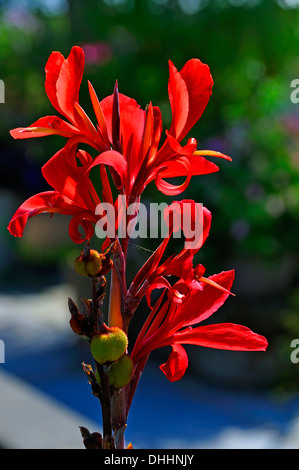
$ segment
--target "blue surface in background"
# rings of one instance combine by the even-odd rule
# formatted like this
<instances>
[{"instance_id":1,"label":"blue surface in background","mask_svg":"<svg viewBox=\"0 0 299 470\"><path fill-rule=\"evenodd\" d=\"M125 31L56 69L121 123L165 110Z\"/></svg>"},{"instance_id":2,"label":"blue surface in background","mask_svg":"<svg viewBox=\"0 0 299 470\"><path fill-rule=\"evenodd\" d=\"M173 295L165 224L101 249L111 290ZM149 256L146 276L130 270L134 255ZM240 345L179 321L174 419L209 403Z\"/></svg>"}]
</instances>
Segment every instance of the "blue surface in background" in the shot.
<instances>
[{"instance_id":1,"label":"blue surface in background","mask_svg":"<svg viewBox=\"0 0 299 470\"><path fill-rule=\"evenodd\" d=\"M180 382L170 383L159 370L158 365L150 363L146 367L137 389L130 412L126 434L127 441L140 448L188 448L213 439L226 428L253 429L268 429L282 435L288 432L294 418L299 413L299 398L295 397L284 401L279 401L267 394L255 393L219 388L193 380L187 373ZM39 351L33 349L21 357L8 358L4 366L7 371L13 373L70 408L79 412L100 425L91 431L101 430L101 411L98 399L91 394L90 386L81 367L81 361L89 363L90 357L86 348L77 348L76 342L67 342Z\"/></svg>"}]
</instances>

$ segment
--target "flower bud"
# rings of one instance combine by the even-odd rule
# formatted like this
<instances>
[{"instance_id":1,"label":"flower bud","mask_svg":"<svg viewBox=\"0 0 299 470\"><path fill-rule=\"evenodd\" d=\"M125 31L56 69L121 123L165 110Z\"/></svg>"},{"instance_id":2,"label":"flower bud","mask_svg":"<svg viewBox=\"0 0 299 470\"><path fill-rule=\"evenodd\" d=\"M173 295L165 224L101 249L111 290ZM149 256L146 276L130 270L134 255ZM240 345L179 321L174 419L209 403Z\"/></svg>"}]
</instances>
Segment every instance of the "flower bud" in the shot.
<instances>
[{"instance_id":1,"label":"flower bud","mask_svg":"<svg viewBox=\"0 0 299 470\"><path fill-rule=\"evenodd\" d=\"M123 330L117 327L107 328L106 332L98 333L92 338L91 345L91 352L93 357L98 363L103 364L109 362L114 362L118 360L126 351L128 344L128 340L127 336Z\"/></svg>"},{"instance_id":2,"label":"flower bud","mask_svg":"<svg viewBox=\"0 0 299 470\"><path fill-rule=\"evenodd\" d=\"M72 315L70 320L69 323L71 327L74 332L75 333L80 335L83 334L83 326L85 322L85 318L84 315L79 313L77 316Z\"/></svg>"},{"instance_id":3,"label":"flower bud","mask_svg":"<svg viewBox=\"0 0 299 470\"><path fill-rule=\"evenodd\" d=\"M201 264L197 264L194 269L194 275L196 280L197 280L202 277L205 272L205 267L202 265Z\"/></svg>"},{"instance_id":4,"label":"flower bud","mask_svg":"<svg viewBox=\"0 0 299 470\"><path fill-rule=\"evenodd\" d=\"M197 140L194 138L189 138L187 142L187 146L188 145L192 144L196 149L197 147Z\"/></svg>"}]
</instances>

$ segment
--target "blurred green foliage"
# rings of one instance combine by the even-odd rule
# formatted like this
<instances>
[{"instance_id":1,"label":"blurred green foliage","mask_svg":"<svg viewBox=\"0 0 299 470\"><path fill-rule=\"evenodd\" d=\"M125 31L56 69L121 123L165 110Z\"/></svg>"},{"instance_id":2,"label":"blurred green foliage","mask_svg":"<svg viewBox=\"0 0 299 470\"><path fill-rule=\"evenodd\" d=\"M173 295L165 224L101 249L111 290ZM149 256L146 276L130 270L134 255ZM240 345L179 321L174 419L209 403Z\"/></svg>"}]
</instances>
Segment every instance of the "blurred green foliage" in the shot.
<instances>
[{"instance_id":1,"label":"blurred green foliage","mask_svg":"<svg viewBox=\"0 0 299 470\"><path fill-rule=\"evenodd\" d=\"M86 53L86 67L79 101L89 115L93 116L87 89L87 78L92 82L100 99L112 93L116 78L121 92L136 99L143 108L151 101L162 109L165 130L172 120L167 91L169 58L180 69L189 58L197 57L210 66L215 83L212 96L204 115L190 134L198 140L198 147L221 151L231 156L233 162L219 161L220 172L202 177L195 177L181 197L193 198L207 206L213 213L211 236L200 254L199 261L206 265L209 275L222 269L234 267L248 263L253 266L251 271L242 270L243 286L238 306L253 294L256 314L263 313L263 324L270 335L274 328L291 338L299 332L298 292L293 289L298 284L299 162L299 105L291 102L291 81L299 77L299 2L292 0L102 0L0 1L0 50L1 78L5 83L5 104L0 104L1 148L1 186L15 192L18 202L38 191L48 189L40 175L40 166L62 145L59 137L14 142L9 135L9 129L29 124L42 115L55 114L44 92L44 65L52 50L60 50L66 57L74 44L84 46ZM49 251L50 264L59 258L71 246L65 240ZM31 249L30 244L22 250L25 258L46 258L44 247ZM145 198L166 201L152 184L145 192ZM155 248L143 240L139 243L149 249ZM257 284L256 296L249 289ZM7 223L13 212L5 215Z\"/></svg>"}]
</instances>

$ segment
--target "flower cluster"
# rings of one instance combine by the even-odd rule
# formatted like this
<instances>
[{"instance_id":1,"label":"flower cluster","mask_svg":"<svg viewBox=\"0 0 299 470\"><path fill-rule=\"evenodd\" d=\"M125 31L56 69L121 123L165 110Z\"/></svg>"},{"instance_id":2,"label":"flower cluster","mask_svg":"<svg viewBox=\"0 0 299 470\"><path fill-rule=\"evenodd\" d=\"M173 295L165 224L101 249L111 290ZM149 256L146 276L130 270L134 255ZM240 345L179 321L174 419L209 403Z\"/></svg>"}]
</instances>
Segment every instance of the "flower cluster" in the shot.
<instances>
[{"instance_id":1,"label":"flower cluster","mask_svg":"<svg viewBox=\"0 0 299 470\"><path fill-rule=\"evenodd\" d=\"M96 225L105 212L98 209L105 203L111 204L116 211L115 225L119 223L121 209L117 203L117 196L123 196L126 205L139 204L144 189L152 180L163 194L173 196L181 194L187 187L193 175L201 175L216 172L219 168L205 157L211 156L231 160L228 156L211 150L197 149L197 141L192 137L183 145L183 140L202 115L212 93L213 80L208 66L197 59L189 60L180 71L169 61L168 95L172 113L171 125L163 137L161 109L151 103L143 111L135 100L119 93L117 81L111 95L99 101L93 86L88 82L89 93L96 120L92 122L79 103L79 94L84 68L84 51L75 45L66 60L60 52L51 53L45 68L45 89L50 102L60 115L42 117L28 127L13 129L10 134L16 139L33 138L54 134L66 137L66 143L42 168L43 177L53 189L30 197L17 210L8 227L12 235L21 236L29 218L43 212L67 214L71 216L68 233L75 243L88 243L74 264L78 273L89 276L93 283L93 302L84 301L82 314L70 300L71 324L73 330L90 340L97 365L97 375L93 375L89 367L85 368L94 386L99 385L98 393L107 408L107 392L112 410L110 420L119 447L123 446L118 435L126 422L132 399L140 377L151 351L166 346L172 347L168 360L159 367L170 381L182 379L188 365L188 357L183 345L188 344L228 350L261 351L267 348L267 340L244 326L230 323L199 325L221 307L231 293L234 276L233 270L205 277L205 267L194 262L194 258L208 237L211 224L211 212L192 200L181 200L172 205L172 217L168 219L169 229L168 234L136 274L132 282L127 286L126 264L129 235L123 239L107 237L100 253L88 248ZM197 224L196 211L201 210L202 234L198 243L166 257L166 249L174 232L182 227L181 212L176 210L183 207L184 217ZM120 357L116 354L112 337L119 338L120 331L128 335L129 325L143 297L147 301L149 313L133 346L122 342ZM109 317L104 323L99 308L104 295L106 284L104 275L111 270ZM124 390L121 413L115 395L116 387ZM99 188L93 183L92 172L98 171L101 183ZM172 184L167 180L177 176L184 177L184 183ZM126 224L134 222L136 214L126 216ZM105 347L114 351L111 357L105 353ZM81 148L87 145L96 156Z\"/></svg>"}]
</instances>

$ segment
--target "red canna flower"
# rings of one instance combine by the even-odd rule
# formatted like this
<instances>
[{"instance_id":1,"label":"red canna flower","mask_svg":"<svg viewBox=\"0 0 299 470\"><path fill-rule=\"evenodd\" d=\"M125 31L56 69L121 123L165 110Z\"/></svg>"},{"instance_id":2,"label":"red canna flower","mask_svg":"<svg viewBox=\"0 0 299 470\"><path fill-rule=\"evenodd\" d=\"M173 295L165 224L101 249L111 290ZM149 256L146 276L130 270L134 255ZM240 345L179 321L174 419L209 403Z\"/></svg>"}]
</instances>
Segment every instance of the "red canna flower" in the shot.
<instances>
[{"instance_id":1,"label":"red canna flower","mask_svg":"<svg viewBox=\"0 0 299 470\"><path fill-rule=\"evenodd\" d=\"M169 234L135 276L128 290L127 297L131 300L128 304L128 311L134 312L145 294L150 313L140 331L131 353L131 357L134 363L134 376L129 393L128 411L141 374L152 350L171 345L172 350L167 361L159 367L170 381L180 380L188 367L188 356L183 345L190 344L220 349L247 351L259 351L266 350L267 341L264 337L253 332L248 328L239 324L226 323L198 326L202 321L206 320L222 306L229 295L233 295L231 289L234 278L234 269L204 278L205 268L200 264L193 266L194 257L206 241L210 231L211 223L211 213L205 207L190 200L182 200L174 203L166 212L172 210L173 217L169 219ZM179 254L170 256L161 263L161 260L171 236L175 229L181 228L181 218L182 210L191 219L195 219L196 211L200 207L202 212L202 236L198 244L193 248L183 248ZM152 307L151 300L152 291L163 290ZM169 279L178 278L172 286Z\"/></svg>"},{"instance_id":2,"label":"red canna flower","mask_svg":"<svg viewBox=\"0 0 299 470\"><path fill-rule=\"evenodd\" d=\"M128 298L131 300L128 303L128 310L132 311L132 304L136 310L141 299L146 295L150 307L150 295L152 291L158 287L171 287L165 277L173 276L177 278L183 280L190 289L194 288L198 290L202 288L203 283L209 284L223 291L228 292L225 288L209 278L204 277L205 269L201 264L194 265L194 258L205 242L209 234L211 225L212 214L207 208L192 200L175 201L166 209L164 215L169 224L169 230L167 235L159 246L136 274L128 290ZM178 254L172 254L161 262L170 239L174 232L184 230L184 224L188 220L187 227L189 227L191 221L196 226L197 232L201 235L197 238L197 242L192 248L184 246ZM173 216L169 218L169 213Z\"/></svg>"},{"instance_id":3,"label":"red canna flower","mask_svg":"<svg viewBox=\"0 0 299 470\"><path fill-rule=\"evenodd\" d=\"M29 198L17 210L7 228L15 236L21 236L29 218L42 212L66 214L70 216L69 233L72 240L77 243L90 240L94 233L94 226L105 214L103 203L109 203L114 209L113 227L116 232L124 213L126 226L136 224L141 195L147 184L153 181L161 192L167 195L178 195L186 189L192 176L215 172L219 168L204 157L215 156L230 160L226 155L208 150L197 150L197 141L192 138L182 145L183 140L204 112L212 92L213 81L209 67L197 59L190 59L179 72L169 60L168 94L172 113L172 123L161 146L162 118L159 108L150 103L144 111L135 100L119 93L117 82L113 94L99 101L92 84L88 82L89 92L97 123L93 124L79 103L79 94L84 68L84 53L80 47L74 46L66 60L60 52L51 53L45 68L45 89L51 103L61 116L48 116L40 118L29 127L13 129L10 134L17 139L46 136L52 134L66 137L66 143L42 168L42 174L52 189ZM128 288L126 277L126 250L130 236L127 231L121 244L116 235L113 245L113 261L108 265L111 269L108 326L121 328L126 334L133 314L144 296L149 308L149 314L137 337L131 353L130 365L135 367L130 381L123 385L116 400L106 369L100 364L95 364L102 383L96 383L96 374L91 375L91 366L85 368L102 403L104 436L112 440L113 429L117 449L124 447L123 435L126 425L127 415L140 377L151 351L169 345L172 349L168 360L159 367L170 381L180 380L188 367L188 356L183 345L188 344L221 349L245 351L264 351L267 347L267 339L244 326L230 323L199 325L220 308L231 294L234 277L233 270L206 277L204 265L194 263L194 259L209 235L211 224L211 212L193 200L174 201L163 214L169 232L154 252L139 270ZM76 306L70 301L72 317L88 318L93 333L105 324L99 306L105 294L106 280L99 286L100 273L97 269L92 275L92 299L85 303L84 314L80 314ZM170 239L183 230L185 244L177 254L165 255ZM184 176L186 181L179 185L170 184L165 178ZM98 171L101 183L100 192L93 182L93 171ZM80 144L86 144L97 152L93 158L88 151L80 149ZM152 292L161 290L152 307ZM125 210L132 203L134 212L128 215ZM114 240L108 235L103 245L111 244ZM112 191L108 170L117 191ZM121 202L112 195L116 192L123 197ZM74 329L81 334L81 328Z\"/></svg>"},{"instance_id":4,"label":"red canna flower","mask_svg":"<svg viewBox=\"0 0 299 470\"><path fill-rule=\"evenodd\" d=\"M114 93L100 102L90 82L88 83L90 96L97 121L96 127L79 104L79 93L84 67L84 53L82 48L74 46L66 60L60 52L53 52L48 59L45 69L45 88L48 97L53 106L66 120L58 116L47 116L39 119L28 127L12 129L11 134L16 139L46 136L52 134L60 135L68 139L64 149L56 153L43 168L43 175L56 193L46 192L29 199L20 208L12 219L9 229L14 236L21 236L28 218L40 212L60 212L78 216L77 218L94 222L96 217L91 212L90 196L84 184L86 177L94 166L101 165L102 197L112 203L112 193L104 166L108 166L118 191L126 196L129 204L137 200L147 184L154 180L158 189L165 194L172 195L179 194L188 186L191 176L215 172L219 168L204 157L210 155L230 160L230 158L218 152L203 150L196 150L197 144L195 139L189 139L186 145L181 146L181 141L201 116L207 104L212 91L213 82L209 67L197 59L190 59L179 73L170 60L169 75L168 91L172 112L172 122L163 145L159 148L162 132L162 119L159 107L150 105L143 111L135 100L119 93L116 83ZM99 155L93 159L90 155L77 149L80 143L87 144L98 151ZM178 185L172 185L164 179L185 175L185 183ZM82 242L87 238L77 235L72 238ZM100 202L100 196L92 189L96 202ZM91 188L91 183L87 179L87 187ZM90 216L86 218L87 211Z\"/></svg>"},{"instance_id":5,"label":"red canna flower","mask_svg":"<svg viewBox=\"0 0 299 470\"><path fill-rule=\"evenodd\" d=\"M117 86L112 95L99 102L92 85L89 83L90 96L98 122L97 130L78 103L79 90L83 74L84 62L84 53L80 47L74 46L67 60L58 52L53 52L46 65L46 77L45 86L47 94L52 104L69 122L55 116L45 116L26 128L18 128L11 131L13 138L40 137L55 133L68 138L67 144L50 159L43 167L43 175L55 192L46 192L28 199L18 210L9 225L10 232L16 236L21 236L28 218L41 212L60 212L75 216L70 226L70 235L73 240L80 243L88 238L93 231L90 222L96 223L95 208L101 201L98 193L93 187L89 175L92 168L100 164L103 200L113 203L111 190L104 166L108 166L112 174L114 182L120 193L126 194L128 203L136 200L150 181L155 180L157 186L163 193L172 195L182 192L187 186L193 174L203 174L217 171L218 167L201 156L207 154L230 158L217 152L196 150L196 142L193 138L183 147L178 143L201 116L209 99L213 83L208 66L195 59L189 60L179 73L170 61L169 95L173 116L171 127L161 148L158 149L162 131L162 123L160 109L150 104L146 111L140 109L135 100L118 93ZM88 153L77 148L80 143L88 144L101 153L93 159ZM187 180L181 185L173 186L163 178L185 175ZM80 234L77 229L79 224L85 229L85 237Z\"/></svg>"},{"instance_id":6,"label":"red canna flower","mask_svg":"<svg viewBox=\"0 0 299 470\"><path fill-rule=\"evenodd\" d=\"M165 293L164 291L157 300L139 334L134 346L131 356L135 364L136 376L142 370L151 351L164 346L172 346L172 351L166 363L160 366L162 371L171 382L181 379L188 365L188 356L182 344L190 344L213 348L240 351L265 351L267 346L267 341L264 337L253 332L245 326L229 323L224 323L201 326L195 326L207 319L223 305L229 295L234 277L234 270L214 275L208 279L224 288L224 290L217 289L212 285L200 282L198 288L190 289L182 279L172 286L164 284L164 289L167 293L167 299L162 303Z\"/></svg>"}]
</instances>

